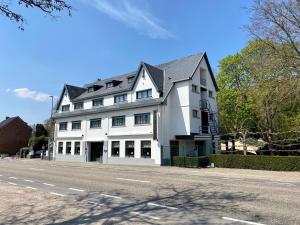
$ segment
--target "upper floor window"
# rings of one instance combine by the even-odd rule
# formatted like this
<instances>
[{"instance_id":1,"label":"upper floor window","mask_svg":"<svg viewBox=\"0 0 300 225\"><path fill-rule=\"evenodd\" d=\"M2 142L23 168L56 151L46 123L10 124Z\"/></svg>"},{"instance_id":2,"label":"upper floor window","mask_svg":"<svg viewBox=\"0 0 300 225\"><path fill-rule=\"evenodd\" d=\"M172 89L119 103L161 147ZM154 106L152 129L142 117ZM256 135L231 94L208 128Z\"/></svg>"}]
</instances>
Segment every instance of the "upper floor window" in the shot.
<instances>
[{"instance_id":1,"label":"upper floor window","mask_svg":"<svg viewBox=\"0 0 300 225\"><path fill-rule=\"evenodd\" d=\"M193 112L193 117L195 118L199 118L199 112L200 111L196 110L191 111Z\"/></svg>"},{"instance_id":2,"label":"upper floor window","mask_svg":"<svg viewBox=\"0 0 300 225\"><path fill-rule=\"evenodd\" d=\"M152 97L152 89L148 89L148 90L137 91L136 94L136 98L139 99L147 98Z\"/></svg>"},{"instance_id":3,"label":"upper floor window","mask_svg":"<svg viewBox=\"0 0 300 225\"><path fill-rule=\"evenodd\" d=\"M103 105L103 99L101 98L99 99L94 99L92 102L92 106L94 107L98 107Z\"/></svg>"},{"instance_id":4,"label":"upper floor window","mask_svg":"<svg viewBox=\"0 0 300 225\"><path fill-rule=\"evenodd\" d=\"M214 98L213 91L209 90L209 92L208 93L210 98Z\"/></svg>"},{"instance_id":5,"label":"upper floor window","mask_svg":"<svg viewBox=\"0 0 300 225\"><path fill-rule=\"evenodd\" d=\"M83 108L83 102L76 102L78 103L74 103L74 110L84 109Z\"/></svg>"},{"instance_id":6,"label":"upper floor window","mask_svg":"<svg viewBox=\"0 0 300 225\"><path fill-rule=\"evenodd\" d=\"M106 84L106 88L110 88L114 87L114 83L113 82L109 82L107 83Z\"/></svg>"},{"instance_id":7,"label":"upper floor window","mask_svg":"<svg viewBox=\"0 0 300 225\"><path fill-rule=\"evenodd\" d=\"M60 131L65 130L67 130L67 124L69 123L65 122L61 122L63 123L59 123L59 129Z\"/></svg>"},{"instance_id":8,"label":"upper floor window","mask_svg":"<svg viewBox=\"0 0 300 225\"><path fill-rule=\"evenodd\" d=\"M141 157L144 158L151 158L151 141L141 141Z\"/></svg>"},{"instance_id":9,"label":"upper floor window","mask_svg":"<svg viewBox=\"0 0 300 225\"><path fill-rule=\"evenodd\" d=\"M130 77L128 77L128 83L132 83L134 79L134 76Z\"/></svg>"},{"instance_id":10,"label":"upper floor window","mask_svg":"<svg viewBox=\"0 0 300 225\"><path fill-rule=\"evenodd\" d=\"M97 119L91 119L90 122L90 128L101 128L101 118Z\"/></svg>"},{"instance_id":11,"label":"upper floor window","mask_svg":"<svg viewBox=\"0 0 300 225\"><path fill-rule=\"evenodd\" d=\"M198 92L198 88L197 85L192 84L192 92L197 93Z\"/></svg>"},{"instance_id":12,"label":"upper floor window","mask_svg":"<svg viewBox=\"0 0 300 225\"><path fill-rule=\"evenodd\" d=\"M145 124L150 124L150 113L144 113L142 114L135 114L135 123L136 125Z\"/></svg>"},{"instance_id":13,"label":"upper floor window","mask_svg":"<svg viewBox=\"0 0 300 225\"><path fill-rule=\"evenodd\" d=\"M119 116L117 117L112 117L112 126L125 126L125 116Z\"/></svg>"},{"instance_id":14,"label":"upper floor window","mask_svg":"<svg viewBox=\"0 0 300 225\"><path fill-rule=\"evenodd\" d=\"M127 101L127 94L122 94L124 95L120 95L114 96L114 103L125 102Z\"/></svg>"},{"instance_id":15,"label":"upper floor window","mask_svg":"<svg viewBox=\"0 0 300 225\"><path fill-rule=\"evenodd\" d=\"M77 155L81 154L80 153L80 142L75 142L74 154Z\"/></svg>"},{"instance_id":16,"label":"upper floor window","mask_svg":"<svg viewBox=\"0 0 300 225\"><path fill-rule=\"evenodd\" d=\"M62 111L65 112L70 111L70 104L66 105L62 105Z\"/></svg>"},{"instance_id":17,"label":"upper floor window","mask_svg":"<svg viewBox=\"0 0 300 225\"><path fill-rule=\"evenodd\" d=\"M120 146L120 142L118 141L112 141L111 156L115 157L119 157Z\"/></svg>"},{"instance_id":18,"label":"upper floor window","mask_svg":"<svg viewBox=\"0 0 300 225\"><path fill-rule=\"evenodd\" d=\"M62 154L63 152L63 142L59 142L58 145L58 154Z\"/></svg>"},{"instance_id":19,"label":"upper floor window","mask_svg":"<svg viewBox=\"0 0 300 225\"><path fill-rule=\"evenodd\" d=\"M94 87L89 87L88 89L88 93L90 93L94 91Z\"/></svg>"},{"instance_id":20,"label":"upper floor window","mask_svg":"<svg viewBox=\"0 0 300 225\"><path fill-rule=\"evenodd\" d=\"M71 144L72 146L71 142L66 142L66 154L71 154Z\"/></svg>"},{"instance_id":21,"label":"upper floor window","mask_svg":"<svg viewBox=\"0 0 300 225\"><path fill-rule=\"evenodd\" d=\"M73 121L72 124L72 130L80 130L81 128L81 121Z\"/></svg>"}]
</instances>

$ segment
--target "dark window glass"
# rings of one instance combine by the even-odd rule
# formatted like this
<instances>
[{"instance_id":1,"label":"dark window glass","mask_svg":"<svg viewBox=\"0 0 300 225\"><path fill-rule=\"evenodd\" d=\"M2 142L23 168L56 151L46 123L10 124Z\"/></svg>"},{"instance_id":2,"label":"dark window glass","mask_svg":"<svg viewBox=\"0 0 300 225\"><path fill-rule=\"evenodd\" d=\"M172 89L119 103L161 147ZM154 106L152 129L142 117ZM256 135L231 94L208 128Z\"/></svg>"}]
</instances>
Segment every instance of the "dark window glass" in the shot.
<instances>
[{"instance_id":1,"label":"dark window glass","mask_svg":"<svg viewBox=\"0 0 300 225\"><path fill-rule=\"evenodd\" d=\"M145 90L136 92L136 98L139 99L147 98L152 97L152 89L147 89L149 90Z\"/></svg>"},{"instance_id":2,"label":"dark window glass","mask_svg":"<svg viewBox=\"0 0 300 225\"><path fill-rule=\"evenodd\" d=\"M112 117L112 126L125 126L125 116L119 116L117 117Z\"/></svg>"},{"instance_id":3,"label":"dark window glass","mask_svg":"<svg viewBox=\"0 0 300 225\"><path fill-rule=\"evenodd\" d=\"M61 122L63 123L59 123L59 130L63 131L61 130L67 130L67 122Z\"/></svg>"},{"instance_id":4,"label":"dark window glass","mask_svg":"<svg viewBox=\"0 0 300 225\"><path fill-rule=\"evenodd\" d=\"M70 105L63 105L62 107L62 111L65 112L70 111Z\"/></svg>"},{"instance_id":5,"label":"dark window glass","mask_svg":"<svg viewBox=\"0 0 300 225\"><path fill-rule=\"evenodd\" d=\"M58 145L58 154L63 154L63 142L59 142Z\"/></svg>"},{"instance_id":6,"label":"dark window glass","mask_svg":"<svg viewBox=\"0 0 300 225\"><path fill-rule=\"evenodd\" d=\"M80 142L75 142L75 145L74 154L79 155L80 153Z\"/></svg>"},{"instance_id":7,"label":"dark window glass","mask_svg":"<svg viewBox=\"0 0 300 225\"><path fill-rule=\"evenodd\" d=\"M88 93L90 93L94 91L94 87L89 87L88 89Z\"/></svg>"},{"instance_id":8,"label":"dark window glass","mask_svg":"<svg viewBox=\"0 0 300 225\"><path fill-rule=\"evenodd\" d=\"M91 119L90 122L90 128L101 128L101 119L100 118L98 119Z\"/></svg>"},{"instance_id":9,"label":"dark window glass","mask_svg":"<svg viewBox=\"0 0 300 225\"><path fill-rule=\"evenodd\" d=\"M114 103L125 102L127 101L127 94L122 94L124 95L120 95L114 96Z\"/></svg>"},{"instance_id":10,"label":"dark window glass","mask_svg":"<svg viewBox=\"0 0 300 225\"><path fill-rule=\"evenodd\" d=\"M209 91L209 96L210 98L214 98L213 93L212 91Z\"/></svg>"},{"instance_id":11,"label":"dark window glass","mask_svg":"<svg viewBox=\"0 0 300 225\"><path fill-rule=\"evenodd\" d=\"M67 142L66 145L66 154L71 154L71 142Z\"/></svg>"},{"instance_id":12,"label":"dark window glass","mask_svg":"<svg viewBox=\"0 0 300 225\"><path fill-rule=\"evenodd\" d=\"M144 158L151 158L151 141L141 141L141 157Z\"/></svg>"},{"instance_id":13,"label":"dark window glass","mask_svg":"<svg viewBox=\"0 0 300 225\"><path fill-rule=\"evenodd\" d=\"M112 145L111 154L112 157L119 157L120 143L119 141L112 141Z\"/></svg>"},{"instance_id":14,"label":"dark window glass","mask_svg":"<svg viewBox=\"0 0 300 225\"><path fill-rule=\"evenodd\" d=\"M135 123L136 125L143 124L150 124L150 113L144 113L142 114L135 114Z\"/></svg>"},{"instance_id":15,"label":"dark window glass","mask_svg":"<svg viewBox=\"0 0 300 225\"><path fill-rule=\"evenodd\" d=\"M81 121L73 121L72 124L72 130L80 130L81 128Z\"/></svg>"},{"instance_id":16,"label":"dark window glass","mask_svg":"<svg viewBox=\"0 0 300 225\"><path fill-rule=\"evenodd\" d=\"M74 106L74 110L84 109L83 108L83 102L77 102L79 103L75 103Z\"/></svg>"},{"instance_id":17,"label":"dark window glass","mask_svg":"<svg viewBox=\"0 0 300 225\"><path fill-rule=\"evenodd\" d=\"M106 83L106 88L112 88L114 86L113 82L110 82Z\"/></svg>"},{"instance_id":18,"label":"dark window glass","mask_svg":"<svg viewBox=\"0 0 300 225\"><path fill-rule=\"evenodd\" d=\"M198 90L197 91L197 86L196 85L192 85L192 92L197 92Z\"/></svg>"},{"instance_id":19,"label":"dark window glass","mask_svg":"<svg viewBox=\"0 0 300 225\"><path fill-rule=\"evenodd\" d=\"M194 118L198 118L199 117L198 114L198 110L193 110L193 116Z\"/></svg>"},{"instance_id":20,"label":"dark window glass","mask_svg":"<svg viewBox=\"0 0 300 225\"><path fill-rule=\"evenodd\" d=\"M128 157L134 157L134 141L126 141L125 146L126 144L125 148L126 146L125 152L125 156Z\"/></svg>"},{"instance_id":21,"label":"dark window glass","mask_svg":"<svg viewBox=\"0 0 300 225\"><path fill-rule=\"evenodd\" d=\"M103 104L103 99L102 98L100 99L96 99L92 101L93 108L94 107L96 107L104 105Z\"/></svg>"}]
</instances>

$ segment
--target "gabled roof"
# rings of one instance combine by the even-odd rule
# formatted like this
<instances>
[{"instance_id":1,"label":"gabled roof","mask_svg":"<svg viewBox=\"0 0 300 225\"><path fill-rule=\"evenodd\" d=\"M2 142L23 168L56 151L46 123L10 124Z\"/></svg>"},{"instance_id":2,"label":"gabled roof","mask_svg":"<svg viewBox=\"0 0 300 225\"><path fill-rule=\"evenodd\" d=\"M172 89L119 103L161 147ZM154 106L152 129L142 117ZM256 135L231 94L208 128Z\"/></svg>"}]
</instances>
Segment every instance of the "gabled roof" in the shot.
<instances>
[{"instance_id":1,"label":"gabled roof","mask_svg":"<svg viewBox=\"0 0 300 225\"><path fill-rule=\"evenodd\" d=\"M84 84L84 88L76 87L68 85L70 87L72 87L72 91L77 90L73 97L70 101L80 101L86 99L94 98L103 96L115 94L132 90L134 86L140 71L142 67L145 67L158 91L162 92L165 97L172 88L173 84L179 81L184 80L190 79L199 65L202 59L206 60L208 67L209 73L212 79L217 91L218 89L215 79L210 66L208 60L206 53L197 53L199 54L192 55L165 63L153 66L142 61L137 70L132 72L102 80L98 80L95 82L85 85ZM114 80L120 81L120 84L112 88L106 88L106 83L113 81ZM92 86L97 85L102 86L99 90L92 92L88 93L87 88ZM128 77L132 77L133 75L135 78L134 82L128 83ZM70 92L68 88L69 95L71 96ZM58 103L59 104L62 98L62 96Z\"/></svg>"},{"instance_id":2,"label":"gabled roof","mask_svg":"<svg viewBox=\"0 0 300 225\"><path fill-rule=\"evenodd\" d=\"M79 87L66 84L65 84L60 96L58 103L57 101L56 109L58 110L61 100L62 101L64 94L65 91L67 91L70 99L72 101L77 97L84 93L86 90L86 88Z\"/></svg>"},{"instance_id":3,"label":"gabled roof","mask_svg":"<svg viewBox=\"0 0 300 225\"><path fill-rule=\"evenodd\" d=\"M6 119L1 122L0 123L0 129L3 128L8 125L15 120L18 120L27 125L27 123L22 120L19 116L15 116L17 117L10 117Z\"/></svg>"}]
</instances>

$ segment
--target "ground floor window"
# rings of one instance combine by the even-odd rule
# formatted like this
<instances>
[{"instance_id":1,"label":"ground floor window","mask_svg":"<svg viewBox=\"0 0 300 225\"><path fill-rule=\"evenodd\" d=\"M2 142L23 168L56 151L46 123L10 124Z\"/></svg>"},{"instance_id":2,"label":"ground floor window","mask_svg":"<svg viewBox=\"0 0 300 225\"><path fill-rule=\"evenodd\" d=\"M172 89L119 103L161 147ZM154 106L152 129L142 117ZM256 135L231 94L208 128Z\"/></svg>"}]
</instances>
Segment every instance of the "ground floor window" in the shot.
<instances>
[{"instance_id":1,"label":"ground floor window","mask_svg":"<svg viewBox=\"0 0 300 225\"><path fill-rule=\"evenodd\" d=\"M71 154L71 142L67 142L66 145L66 154Z\"/></svg>"},{"instance_id":2,"label":"ground floor window","mask_svg":"<svg viewBox=\"0 0 300 225\"><path fill-rule=\"evenodd\" d=\"M59 142L58 145L58 154L63 154L63 142Z\"/></svg>"},{"instance_id":3,"label":"ground floor window","mask_svg":"<svg viewBox=\"0 0 300 225\"><path fill-rule=\"evenodd\" d=\"M141 141L141 157L146 158L151 158L151 141Z\"/></svg>"},{"instance_id":4,"label":"ground floor window","mask_svg":"<svg viewBox=\"0 0 300 225\"><path fill-rule=\"evenodd\" d=\"M80 153L80 142L75 142L75 147L74 151L75 149L74 153L75 155L79 155Z\"/></svg>"},{"instance_id":5,"label":"ground floor window","mask_svg":"<svg viewBox=\"0 0 300 225\"><path fill-rule=\"evenodd\" d=\"M120 142L118 141L112 141L111 154L112 157L119 157L120 147Z\"/></svg>"},{"instance_id":6,"label":"ground floor window","mask_svg":"<svg viewBox=\"0 0 300 225\"><path fill-rule=\"evenodd\" d=\"M128 157L134 157L134 141L126 141L125 145L126 147L125 152L125 156Z\"/></svg>"}]
</instances>

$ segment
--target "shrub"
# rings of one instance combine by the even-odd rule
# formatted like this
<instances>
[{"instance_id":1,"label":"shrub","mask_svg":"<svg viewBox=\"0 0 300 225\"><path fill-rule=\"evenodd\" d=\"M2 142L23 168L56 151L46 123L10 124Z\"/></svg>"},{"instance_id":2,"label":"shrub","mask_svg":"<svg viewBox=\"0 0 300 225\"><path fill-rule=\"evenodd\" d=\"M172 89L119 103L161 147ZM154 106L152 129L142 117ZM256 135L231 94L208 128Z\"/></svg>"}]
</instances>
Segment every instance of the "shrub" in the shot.
<instances>
[{"instance_id":1,"label":"shrub","mask_svg":"<svg viewBox=\"0 0 300 225\"><path fill-rule=\"evenodd\" d=\"M183 167L195 168L200 167L206 167L209 163L209 158L204 156L205 157L191 157L175 156L177 157L173 157L173 164L174 166Z\"/></svg>"},{"instance_id":2,"label":"shrub","mask_svg":"<svg viewBox=\"0 0 300 225\"><path fill-rule=\"evenodd\" d=\"M300 157L294 156L253 156L233 155L210 155L210 162L214 163L216 167L232 168L251 169L263 170L286 171L300 171Z\"/></svg>"}]
</instances>

